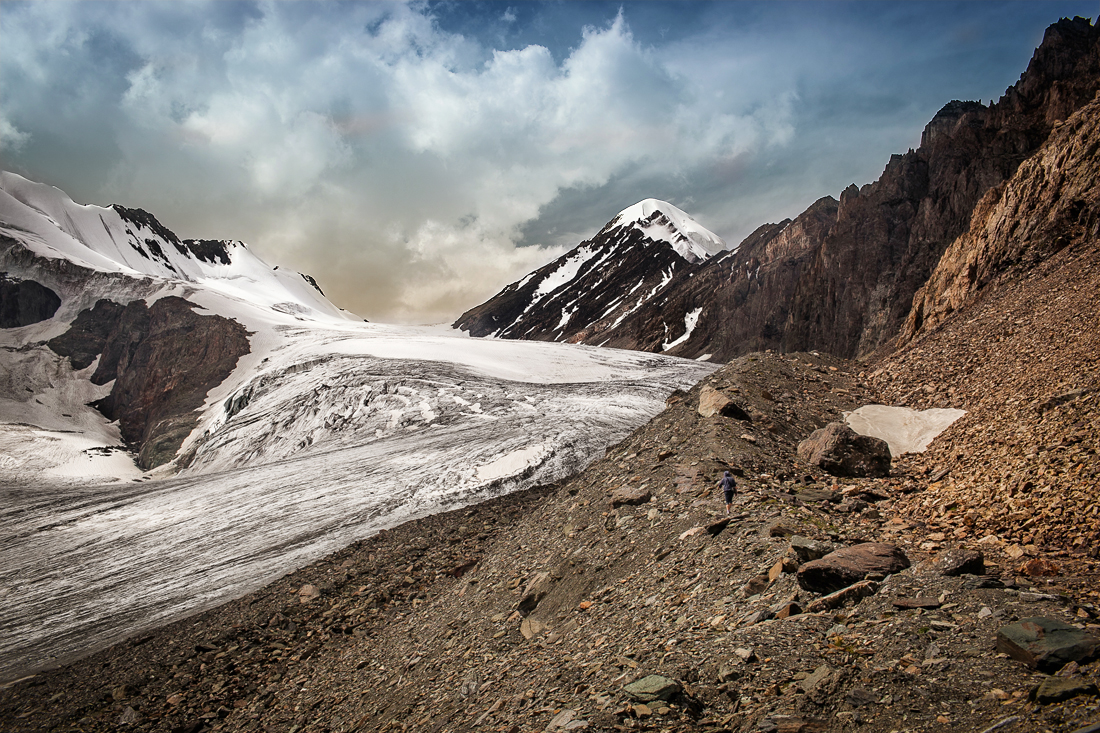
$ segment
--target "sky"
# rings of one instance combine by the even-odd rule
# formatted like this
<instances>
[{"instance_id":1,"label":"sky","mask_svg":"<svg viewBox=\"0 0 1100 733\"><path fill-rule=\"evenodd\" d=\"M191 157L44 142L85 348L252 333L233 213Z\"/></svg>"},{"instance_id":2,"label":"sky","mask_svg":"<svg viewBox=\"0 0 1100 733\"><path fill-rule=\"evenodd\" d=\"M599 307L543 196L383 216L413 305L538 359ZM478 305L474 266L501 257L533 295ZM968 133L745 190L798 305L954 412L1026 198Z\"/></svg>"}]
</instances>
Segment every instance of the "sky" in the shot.
<instances>
[{"instance_id":1,"label":"sky","mask_svg":"<svg viewBox=\"0 0 1100 733\"><path fill-rule=\"evenodd\" d=\"M672 202L734 246L759 225L796 216L816 199L878 178L891 154L919 146L921 129L950 99L992 101L1018 80L1047 26L1064 16L1096 17L1096 2L514 2L129 2L0 2L0 167L61 188L77 202L146 208L181 237L245 240L268 263L311 273L334 303L374 322L445 323L591 236L621 210L648 196Z\"/></svg>"}]
</instances>

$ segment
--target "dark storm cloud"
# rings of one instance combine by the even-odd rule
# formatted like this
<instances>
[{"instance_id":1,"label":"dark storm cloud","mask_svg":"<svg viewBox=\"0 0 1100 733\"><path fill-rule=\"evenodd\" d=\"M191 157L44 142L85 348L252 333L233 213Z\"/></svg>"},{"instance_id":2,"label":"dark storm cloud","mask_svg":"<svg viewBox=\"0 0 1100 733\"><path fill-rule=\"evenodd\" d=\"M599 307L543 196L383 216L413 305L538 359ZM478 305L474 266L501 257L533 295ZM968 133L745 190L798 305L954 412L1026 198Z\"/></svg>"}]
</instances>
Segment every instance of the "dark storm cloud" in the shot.
<instances>
[{"instance_id":1,"label":"dark storm cloud","mask_svg":"<svg viewBox=\"0 0 1100 733\"><path fill-rule=\"evenodd\" d=\"M923 124L950 98L993 99L1017 79L1046 26L1061 16L1089 12L1094 3L478 3L4 2L0 20L0 135L4 167L61 187L81 203L122 203L149 209L184 236L243 238L271 262L311 272L336 302L373 320L434 320L452 317L596 230L622 208L648 196L669 199L734 244L761 223L795 215L818 197L876 178L890 154L917 145Z\"/></svg>"}]
</instances>

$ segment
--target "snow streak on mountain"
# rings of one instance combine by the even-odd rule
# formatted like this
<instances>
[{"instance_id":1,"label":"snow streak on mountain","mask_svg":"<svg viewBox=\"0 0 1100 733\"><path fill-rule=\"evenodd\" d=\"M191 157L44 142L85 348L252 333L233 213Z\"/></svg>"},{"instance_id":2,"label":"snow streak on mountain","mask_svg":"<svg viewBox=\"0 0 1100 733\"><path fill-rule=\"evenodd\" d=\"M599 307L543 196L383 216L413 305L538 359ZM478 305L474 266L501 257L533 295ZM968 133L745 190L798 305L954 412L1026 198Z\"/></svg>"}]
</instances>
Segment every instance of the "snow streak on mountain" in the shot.
<instances>
[{"instance_id":1,"label":"snow streak on mountain","mask_svg":"<svg viewBox=\"0 0 1100 733\"><path fill-rule=\"evenodd\" d=\"M623 321L662 293L668 284L725 249L725 242L675 206L655 199L646 199L620 212L600 232L565 255L508 287L489 301L461 315L454 326L475 336L601 344L601 334L613 331ZM680 337L687 325L680 323L680 332L670 334L670 341Z\"/></svg>"},{"instance_id":2,"label":"snow streak on mountain","mask_svg":"<svg viewBox=\"0 0 1100 733\"><path fill-rule=\"evenodd\" d=\"M56 189L0 172L0 485L5 489L0 523L0 679L85 652L141 629L236 596L343 545L403 521L564 477L601 455L604 448L661 410L669 392L696 383L711 367L655 355L573 345L473 339L445 327L413 328L364 323L332 305L308 276L267 266L241 242L182 240L145 211L77 205Z\"/></svg>"}]
</instances>

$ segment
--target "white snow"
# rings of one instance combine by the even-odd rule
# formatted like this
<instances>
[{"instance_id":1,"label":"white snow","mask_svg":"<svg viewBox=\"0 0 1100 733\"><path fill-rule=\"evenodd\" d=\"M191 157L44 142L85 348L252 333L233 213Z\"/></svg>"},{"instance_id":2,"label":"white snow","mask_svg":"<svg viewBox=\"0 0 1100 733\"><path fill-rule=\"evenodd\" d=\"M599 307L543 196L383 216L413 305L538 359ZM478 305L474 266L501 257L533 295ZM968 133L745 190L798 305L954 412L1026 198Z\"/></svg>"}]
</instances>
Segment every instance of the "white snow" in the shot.
<instances>
[{"instance_id":1,"label":"white snow","mask_svg":"<svg viewBox=\"0 0 1100 733\"><path fill-rule=\"evenodd\" d=\"M579 272L581 266L597 254L597 250L590 247L581 247L564 261L559 267L544 278L533 295L532 303L536 302L574 279Z\"/></svg>"},{"instance_id":2,"label":"white snow","mask_svg":"<svg viewBox=\"0 0 1100 733\"><path fill-rule=\"evenodd\" d=\"M1 174L0 230L49 260L68 260L94 272L84 282L72 283L49 268L33 271L0 248L0 269L56 287L64 302L54 319L22 328L0 330L0 483L6 490L0 517L7 541L0 544L0 678L86 652L136 631L235 597L346 544L404 521L567 476L603 453L603 449L661 410L668 392L690 386L716 367L649 353L542 342L475 339L446 327L402 327L349 320L295 272L270 269L242 245L231 246L232 265L196 263L166 243L162 248L179 272L146 271L114 209L79 206L54 189ZM170 295L186 296L199 310L235 319L249 331L250 348L230 376L210 392L180 453L193 452L193 462L174 476L169 466L142 474L121 446L117 427L87 405L112 389L88 382L96 364L78 372L43 344L100 297L153 300ZM230 415L227 401L244 406Z\"/></svg>"},{"instance_id":3,"label":"white snow","mask_svg":"<svg viewBox=\"0 0 1100 733\"><path fill-rule=\"evenodd\" d=\"M966 414L962 409L936 408L919 411L910 408L872 404L864 406L854 411L845 413L846 421L855 432L885 440L889 445L891 453L895 457L903 454L924 452L930 443L954 422Z\"/></svg>"},{"instance_id":4,"label":"white snow","mask_svg":"<svg viewBox=\"0 0 1100 733\"><path fill-rule=\"evenodd\" d=\"M722 239L702 226L690 216L670 203L650 198L639 202L623 210L612 221L612 225L632 225L652 240L668 242L679 255L690 262L700 262L726 249L726 244ZM661 215L648 224L642 223L648 221L658 211Z\"/></svg>"},{"instance_id":5,"label":"white snow","mask_svg":"<svg viewBox=\"0 0 1100 733\"><path fill-rule=\"evenodd\" d=\"M685 333L671 342L666 342L662 344L662 351L667 351L688 340L697 324L703 308L700 307L688 312L685 316Z\"/></svg>"}]
</instances>

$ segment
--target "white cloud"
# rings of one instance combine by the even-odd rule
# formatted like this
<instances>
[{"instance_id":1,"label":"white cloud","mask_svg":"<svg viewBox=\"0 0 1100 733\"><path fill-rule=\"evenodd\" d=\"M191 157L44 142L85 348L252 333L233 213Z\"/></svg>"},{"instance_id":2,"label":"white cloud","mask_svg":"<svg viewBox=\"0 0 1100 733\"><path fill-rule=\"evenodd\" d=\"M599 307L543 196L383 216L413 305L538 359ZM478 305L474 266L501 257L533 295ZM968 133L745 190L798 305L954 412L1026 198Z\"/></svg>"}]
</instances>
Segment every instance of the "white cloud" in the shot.
<instances>
[{"instance_id":1,"label":"white cloud","mask_svg":"<svg viewBox=\"0 0 1100 733\"><path fill-rule=\"evenodd\" d=\"M19 130L0 112L0 150L11 153L18 152L26 143L30 138L30 134Z\"/></svg>"}]
</instances>

